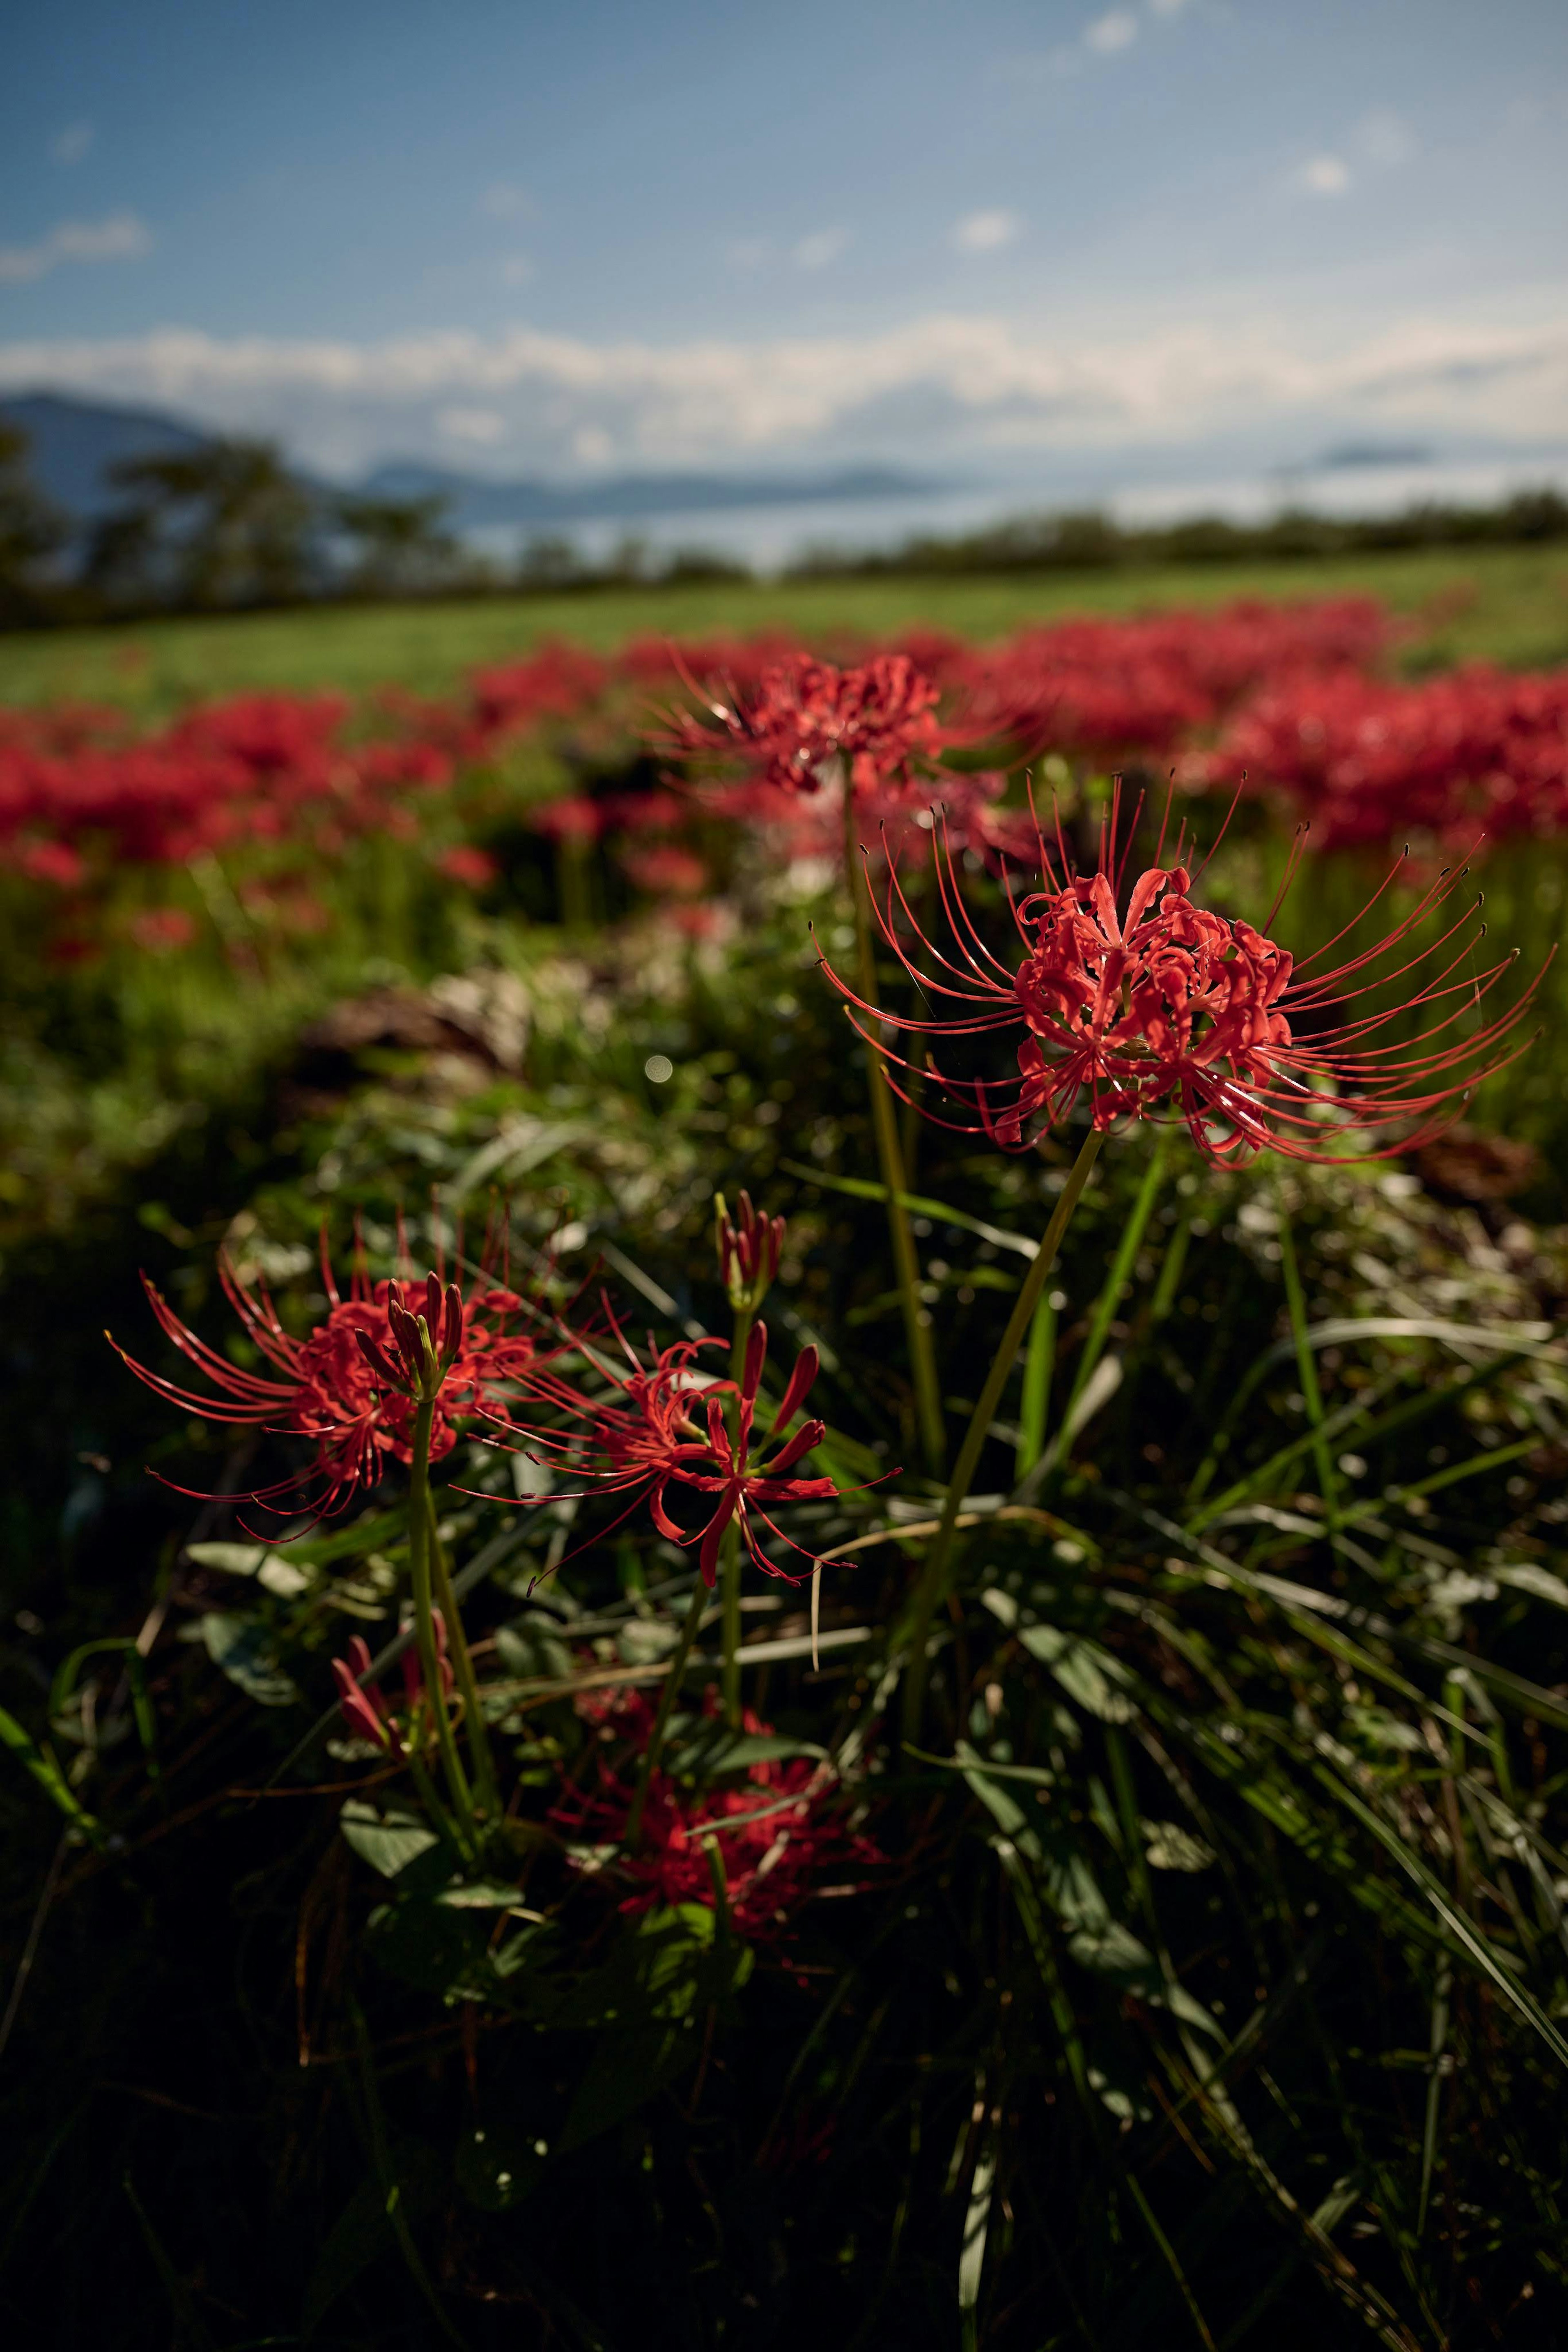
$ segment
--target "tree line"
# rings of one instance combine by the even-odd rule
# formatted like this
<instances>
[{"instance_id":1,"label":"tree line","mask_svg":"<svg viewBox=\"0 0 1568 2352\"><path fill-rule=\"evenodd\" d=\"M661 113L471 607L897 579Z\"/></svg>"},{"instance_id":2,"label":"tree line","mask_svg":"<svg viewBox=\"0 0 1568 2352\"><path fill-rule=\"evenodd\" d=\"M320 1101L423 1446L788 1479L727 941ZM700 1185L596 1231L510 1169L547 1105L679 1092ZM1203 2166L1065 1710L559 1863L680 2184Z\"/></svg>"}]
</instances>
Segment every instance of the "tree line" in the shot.
<instances>
[{"instance_id":1,"label":"tree line","mask_svg":"<svg viewBox=\"0 0 1568 2352\"><path fill-rule=\"evenodd\" d=\"M14 628L350 600L571 593L753 579L743 562L697 548L653 557L643 541L627 536L606 558L589 559L565 537L534 538L509 568L476 553L447 527L448 502L441 494L404 499L329 491L300 481L269 441L214 438L190 449L120 461L109 473L115 501L80 527L56 507L31 478L26 434L0 419L0 626ZM1423 548L1541 543L1568 539L1568 500L1550 487L1521 492L1490 508L1423 501L1391 515L1334 518L1291 509L1256 524L1204 515L1162 527L1124 526L1099 510L1028 516L956 536L917 535L883 551L810 550L788 570L790 579L1068 572L1175 564L1297 562Z\"/></svg>"}]
</instances>

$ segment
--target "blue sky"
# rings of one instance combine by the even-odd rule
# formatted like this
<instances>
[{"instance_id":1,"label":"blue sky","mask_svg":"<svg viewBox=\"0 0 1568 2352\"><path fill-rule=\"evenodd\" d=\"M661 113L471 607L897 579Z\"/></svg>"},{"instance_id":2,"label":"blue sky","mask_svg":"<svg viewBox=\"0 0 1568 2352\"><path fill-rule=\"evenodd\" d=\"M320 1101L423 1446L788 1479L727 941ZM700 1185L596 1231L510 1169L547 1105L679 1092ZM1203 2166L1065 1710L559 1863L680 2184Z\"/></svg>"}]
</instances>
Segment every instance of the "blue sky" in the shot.
<instances>
[{"instance_id":1,"label":"blue sky","mask_svg":"<svg viewBox=\"0 0 1568 2352\"><path fill-rule=\"evenodd\" d=\"M12 19L0 109L0 381L148 400L231 426L279 432L314 463L345 470L392 453L432 456L497 472L696 464L768 469L864 457L1000 475L1094 451L1232 448L1268 462L1349 433L1501 446L1568 442L1568 12L1560 0L1134 0L1109 6L1008 0L795 0L790 8L586 0L560 6L232 0L66 1Z\"/></svg>"}]
</instances>

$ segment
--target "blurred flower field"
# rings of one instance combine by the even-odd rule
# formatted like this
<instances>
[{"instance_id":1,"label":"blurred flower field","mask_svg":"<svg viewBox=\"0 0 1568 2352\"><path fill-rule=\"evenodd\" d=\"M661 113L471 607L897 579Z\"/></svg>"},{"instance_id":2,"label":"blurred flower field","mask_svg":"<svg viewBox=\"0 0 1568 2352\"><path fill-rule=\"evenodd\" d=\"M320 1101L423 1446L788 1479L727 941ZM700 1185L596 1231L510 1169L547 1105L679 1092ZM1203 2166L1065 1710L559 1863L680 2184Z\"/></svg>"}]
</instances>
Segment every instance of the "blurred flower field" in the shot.
<instances>
[{"instance_id":1,"label":"blurred flower field","mask_svg":"<svg viewBox=\"0 0 1568 2352\"><path fill-rule=\"evenodd\" d=\"M1019 588L867 589L549 611L530 644L333 655L326 624L266 621L0 648L0 1255L12 1440L0 1678L9 2151L4 2273L61 2343L84 2332L95 2290L61 2252L89 2228L137 2289L117 2342L770 2346L801 2326L844 2346L1553 2345L1568 2315L1561 2209L1568 2035L1568 1626L1564 982L1558 969L1568 810L1568 606L1550 559L1509 554L1463 587L1409 562L1299 595L1115 589L1125 609L1031 610ZM1021 1045L941 1029L945 989L1027 1021Z\"/></svg>"}]
</instances>

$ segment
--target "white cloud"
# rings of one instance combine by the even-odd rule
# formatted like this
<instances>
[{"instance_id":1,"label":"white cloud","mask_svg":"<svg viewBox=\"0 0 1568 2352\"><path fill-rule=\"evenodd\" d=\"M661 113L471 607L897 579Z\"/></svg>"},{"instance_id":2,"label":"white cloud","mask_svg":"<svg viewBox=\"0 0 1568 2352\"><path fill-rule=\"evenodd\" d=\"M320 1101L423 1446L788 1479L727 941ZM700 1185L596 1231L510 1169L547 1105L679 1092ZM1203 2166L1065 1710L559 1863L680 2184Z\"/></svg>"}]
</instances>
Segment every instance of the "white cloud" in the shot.
<instances>
[{"instance_id":1,"label":"white cloud","mask_svg":"<svg viewBox=\"0 0 1568 2352\"><path fill-rule=\"evenodd\" d=\"M957 250L973 253L990 252L1011 243L1023 226L1019 215L1006 208L977 210L959 218L950 230L950 242Z\"/></svg>"},{"instance_id":2,"label":"white cloud","mask_svg":"<svg viewBox=\"0 0 1568 2352\"><path fill-rule=\"evenodd\" d=\"M1130 9L1115 8L1092 22L1085 29L1083 37L1087 46L1099 54L1111 55L1125 49L1136 39L1139 28L1137 17Z\"/></svg>"},{"instance_id":3,"label":"white cloud","mask_svg":"<svg viewBox=\"0 0 1568 2352\"><path fill-rule=\"evenodd\" d=\"M1186 4L1186 0L1149 0L1150 11L1157 16L1173 17L1180 14Z\"/></svg>"},{"instance_id":4,"label":"white cloud","mask_svg":"<svg viewBox=\"0 0 1568 2352\"><path fill-rule=\"evenodd\" d=\"M840 257L848 243L848 232L841 227L832 227L809 235L797 242L793 248L792 257L799 268L815 270L829 266Z\"/></svg>"},{"instance_id":5,"label":"white cloud","mask_svg":"<svg viewBox=\"0 0 1568 2352\"><path fill-rule=\"evenodd\" d=\"M24 284L37 281L62 264L131 259L144 256L152 247L151 233L134 214L120 213L95 223L61 223L33 245L0 247L0 284Z\"/></svg>"},{"instance_id":6,"label":"white cloud","mask_svg":"<svg viewBox=\"0 0 1568 2352\"><path fill-rule=\"evenodd\" d=\"M1343 157L1331 152L1324 152L1308 160L1295 175L1295 184L1306 193L1318 196L1333 197L1345 194L1351 186L1353 174Z\"/></svg>"},{"instance_id":7,"label":"white cloud","mask_svg":"<svg viewBox=\"0 0 1568 2352\"><path fill-rule=\"evenodd\" d=\"M1409 161L1416 152L1415 137L1407 122L1392 110L1375 110L1363 118L1356 130L1355 142L1361 154L1371 164L1384 168L1395 168Z\"/></svg>"},{"instance_id":8,"label":"white cloud","mask_svg":"<svg viewBox=\"0 0 1568 2352\"><path fill-rule=\"evenodd\" d=\"M503 281L509 286L518 286L528 282L537 275L537 267L532 258L525 255L513 255L503 259L499 265L499 273Z\"/></svg>"},{"instance_id":9,"label":"white cloud","mask_svg":"<svg viewBox=\"0 0 1568 2352\"><path fill-rule=\"evenodd\" d=\"M39 386L166 406L224 430L278 436L312 467L348 473L382 457L484 450L497 465L548 471L606 460L650 467L837 459L875 451L904 459L996 461L999 452L1103 452L1267 431L1296 443L1330 433L1479 434L1558 444L1568 408L1568 302L1552 287L1536 296L1531 323L1500 326L1418 318L1350 335L1297 317L1197 320L1114 337L1067 318L1048 336L996 315L933 314L883 331L771 339L598 342L518 327L493 336L452 331L371 343L219 337L176 329L121 339L0 341L0 388Z\"/></svg>"},{"instance_id":10,"label":"white cloud","mask_svg":"<svg viewBox=\"0 0 1568 2352\"><path fill-rule=\"evenodd\" d=\"M507 437L508 421L506 415L494 410L453 406L440 411L435 419L436 429L447 439L474 446L495 447Z\"/></svg>"},{"instance_id":11,"label":"white cloud","mask_svg":"<svg viewBox=\"0 0 1568 2352\"><path fill-rule=\"evenodd\" d=\"M49 143L49 158L57 164L70 166L82 161L95 143L96 127L88 120L79 120L63 128Z\"/></svg>"},{"instance_id":12,"label":"white cloud","mask_svg":"<svg viewBox=\"0 0 1568 2352\"><path fill-rule=\"evenodd\" d=\"M499 181L491 184L481 199L481 209L491 217L507 221L533 217L538 208L527 190L514 183Z\"/></svg>"}]
</instances>

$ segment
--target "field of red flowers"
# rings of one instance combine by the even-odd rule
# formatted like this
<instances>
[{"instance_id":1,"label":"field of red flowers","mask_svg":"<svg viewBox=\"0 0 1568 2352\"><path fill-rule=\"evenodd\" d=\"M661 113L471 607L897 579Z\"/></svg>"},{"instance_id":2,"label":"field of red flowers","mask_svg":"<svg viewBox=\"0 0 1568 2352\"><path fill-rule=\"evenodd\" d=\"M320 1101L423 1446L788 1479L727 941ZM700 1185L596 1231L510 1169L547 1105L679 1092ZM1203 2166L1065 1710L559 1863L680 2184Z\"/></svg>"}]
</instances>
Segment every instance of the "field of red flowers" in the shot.
<instances>
[{"instance_id":1,"label":"field of red flowers","mask_svg":"<svg viewBox=\"0 0 1568 2352\"><path fill-rule=\"evenodd\" d=\"M1408 684L1385 675L1397 628L1373 600L1347 598L1283 606L1247 601L1212 611L1057 622L986 649L927 631L875 648L833 647L841 661L902 656L935 688L927 749L996 780L1051 761L1082 773L1174 774L1184 793L1243 786L1290 817L1311 820L1324 846L1555 838L1568 823L1568 674L1517 675L1476 666ZM463 780L500 764L530 737L569 741L575 768L604 774L684 746L667 724L672 709L746 696L808 657L806 647L779 635L679 646L644 638L606 660L558 643L518 663L477 672L465 693L444 702L387 693L361 709L331 697L250 696L191 709L168 727L141 734L112 707L45 707L0 714L0 837L15 870L57 894L69 929L124 867L180 871L204 856L237 860L263 874L303 858L318 876L367 834L430 842L447 856L497 805L465 798ZM563 794L530 811L528 821L554 840L639 838L630 872L654 897L689 867L646 862L646 846L678 842L692 830L693 805L671 777L657 790ZM491 870L477 857L458 857L453 878L480 887Z\"/></svg>"},{"instance_id":2,"label":"field of red flowers","mask_svg":"<svg viewBox=\"0 0 1568 2352\"><path fill-rule=\"evenodd\" d=\"M1568 853L1568 672L1398 673L1402 625L1367 597L1052 622L986 646L927 629L884 640L634 639L612 656L551 642L441 697L245 694L147 726L106 703L0 712L0 1326L13 1444L0 1670L0 2060L14 2087L0 2277L47 2340L76 2344L100 2324L82 2232L133 2286L115 2344L652 2347L903 2342L915 2352L1554 2346L1568 2320L1561 2223L1568 1751L1565 1068L1555 947Z\"/></svg>"}]
</instances>

